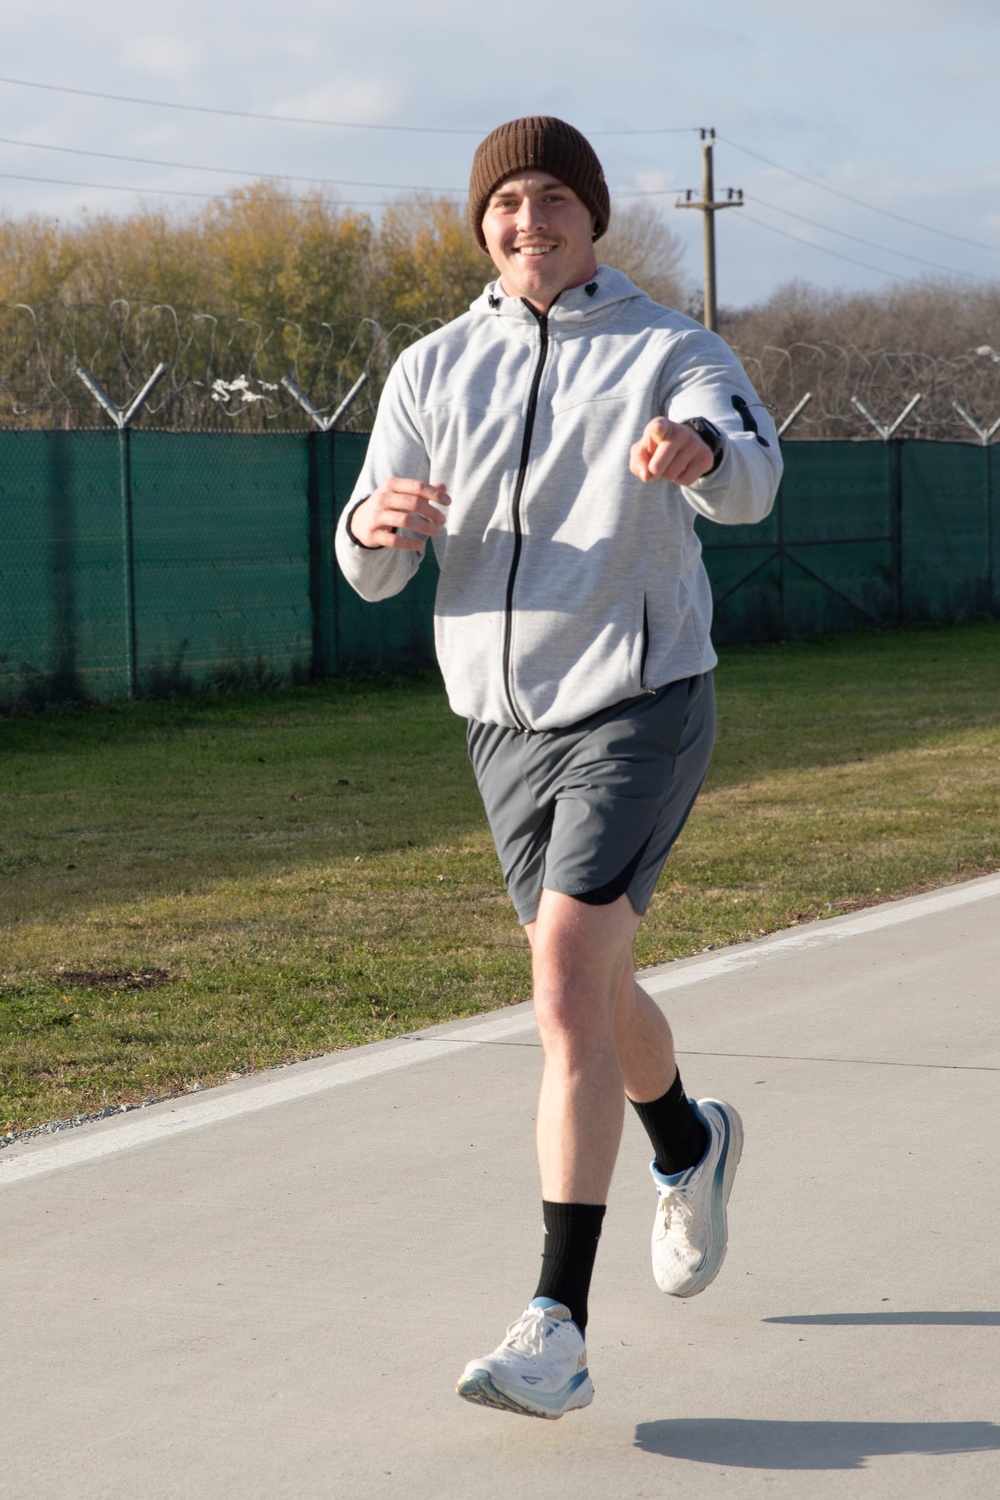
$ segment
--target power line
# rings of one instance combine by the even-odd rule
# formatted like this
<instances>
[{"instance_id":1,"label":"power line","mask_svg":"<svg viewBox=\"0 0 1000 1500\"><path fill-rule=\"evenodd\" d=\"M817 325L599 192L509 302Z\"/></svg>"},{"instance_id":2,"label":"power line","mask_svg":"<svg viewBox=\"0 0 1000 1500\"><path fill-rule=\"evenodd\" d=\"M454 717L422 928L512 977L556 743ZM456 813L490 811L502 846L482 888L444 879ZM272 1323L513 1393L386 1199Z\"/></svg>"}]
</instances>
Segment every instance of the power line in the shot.
<instances>
[{"instance_id":1,"label":"power line","mask_svg":"<svg viewBox=\"0 0 1000 1500\"><path fill-rule=\"evenodd\" d=\"M114 161L245 177L258 182L262 180L281 180L316 183L321 186L347 186L410 192L425 192L464 198L466 189L368 182L268 172L251 172L243 170L143 158L64 147L45 146L40 148ZM32 183L117 191L152 196L163 194L212 200L220 195L188 190L92 182L0 171L0 178ZM613 193L613 199L657 196L672 193L677 189L653 190L624 189ZM392 206L393 199L388 204L378 201L353 203L348 200L338 199L338 206ZM288 196L261 201L307 203L309 199ZM0 144L35 145L10 138L0 137Z\"/></svg>"},{"instance_id":2,"label":"power line","mask_svg":"<svg viewBox=\"0 0 1000 1500\"><path fill-rule=\"evenodd\" d=\"M220 195L179 189L157 188L150 189L119 184L100 183L35 176L0 171L0 179L105 191L114 191L130 193L139 196L157 197L163 195L185 198L196 198L211 201L218 201ZM336 208L349 207L365 208L398 206L394 201L352 201L338 199L332 206ZM315 199L287 196L265 198L255 198L254 202L312 204Z\"/></svg>"},{"instance_id":3,"label":"power line","mask_svg":"<svg viewBox=\"0 0 1000 1500\"><path fill-rule=\"evenodd\" d=\"M797 220L825 232L834 234L885 254L897 256L957 277L973 279L989 283L995 282L997 278L982 276L977 273L959 271L954 268L930 261L907 252L896 250L826 224L821 223L784 208L768 203L755 194L753 200L754 204Z\"/></svg>"},{"instance_id":4,"label":"power line","mask_svg":"<svg viewBox=\"0 0 1000 1500\"><path fill-rule=\"evenodd\" d=\"M270 179L313 183L323 186L347 186L407 192L424 192L465 198L466 189L318 177L280 172L256 171L149 158L27 141L16 138L0 137L0 143L110 161L247 178L257 181ZM211 198L218 195L186 190L87 182L0 171L0 178L36 183L132 192L154 196L159 193L180 196ZM661 196L677 191L673 188L658 190L625 189L613 192L614 199ZM308 201L281 198L272 201Z\"/></svg>"},{"instance_id":5,"label":"power line","mask_svg":"<svg viewBox=\"0 0 1000 1500\"><path fill-rule=\"evenodd\" d=\"M278 179L293 182L306 182L335 187L346 186L410 192L424 192L465 197L466 188L375 182L348 179L333 179L308 175L215 166L91 150L0 136L0 144L111 161L177 170L183 170L254 179ZM662 196L676 192L675 188L654 190L632 189L615 190L615 199ZM153 193L167 189L143 188L131 189L117 185L68 182L64 185L113 187L117 190ZM58 184L63 180L24 174L1 174L18 180ZM212 196L192 192L189 196Z\"/></svg>"},{"instance_id":6,"label":"power line","mask_svg":"<svg viewBox=\"0 0 1000 1500\"><path fill-rule=\"evenodd\" d=\"M486 134L475 130L440 127L387 125L272 114L129 96L5 77L0 77L0 83L14 86L103 100L190 112L266 121L270 123L288 123L391 132L477 136Z\"/></svg>"},{"instance_id":7,"label":"power line","mask_svg":"<svg viewBox=\"0 0 1000 1500\"><path fill-rule=\"evenodd\" d=\"M684 127L658 127L638 129L623 129L607 130L597 129L588 131L587 135L624 137L698 133L700 127L690 126Z\"/></svg>"},{"instance_id":8,"label":"power line","mask_svg":"<svg viewBox=\"0 0 1000 1500\"><path fill-rule=\"evenodd\" d=\"M746 154L796 178L853 204L890 218L914 228L938 235L972 247L1000 254L1000 247L988 245L911 219L877 205L871 204L785 166L729 138L719 135L718 139Z\"/></svg>"},{"instance_id":9,"label":"power line","mask_svg":"<svg viewBox=\"0 0 1000 1500\"><path fill-rule=\"evenodd\" d=\"M279 177L284 180L315 183L324 185L361 187L390 190L441 193L459 193L459 189L444 188L394 183L367 182L347 179L334 179L281 173L252 172L248 169L238 169L146 158L28 141L0 136L0 144L4 144L127 163L224 175L256 178Z\"/></svg>"},{"instance_id":10,"label":"power line","mask_svg":"<svg viewBox=\"0 0 1000 1500\"><path fill-rule=\"evenodd\" d=\"M756 218L752 214L743 213L742 220L756 225L799 244L833 257L864 268L895 280L906 282L913 285L920 285L919 281L915 278L892 272L814 243L801 237L780 229Z\"/></svg>"},{"instance_id":11,"label":"power line","mask_svg":"<svg viewBox=\"0 0 1000 1500\"><path fill-rule=\"evenodd\" d=\"M388 124L281 115L130 96L0 76L0 84L97 99L106 101L263 121L412 134L428 134L482 137L488 132L477 129ZM596 130L589 134L607 136L644 136L692 132L698 127L658 127L646 129Z\"/></svg>"},{"instance_id":12,"label":"power line","mask_svg":"<svg viewBox=\"0 0 1000 1500\"><path fill-rule=\"evenodd\" d=\"M379 189L463 195L467 192L466 188L371 182L346 179L334 179L298 174L177 162L172 160L148 158L25 140L21 138L0 136L0 144L133 164L251 178L278 178L289 181L311 182L325 185L367 187ZM615 190L615 197L665 196L677 190L672 188L655 190L629 189Z\"/></svg>"}]
</instances>

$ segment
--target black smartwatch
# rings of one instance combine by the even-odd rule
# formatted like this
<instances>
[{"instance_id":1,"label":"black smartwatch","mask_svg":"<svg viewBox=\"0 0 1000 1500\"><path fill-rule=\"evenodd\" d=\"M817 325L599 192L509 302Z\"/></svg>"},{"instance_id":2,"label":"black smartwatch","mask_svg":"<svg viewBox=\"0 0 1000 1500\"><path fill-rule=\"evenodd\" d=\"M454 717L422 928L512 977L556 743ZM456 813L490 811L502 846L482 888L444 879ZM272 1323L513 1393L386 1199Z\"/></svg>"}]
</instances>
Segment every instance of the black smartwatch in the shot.
<instances>
[{"instance_id":1,"label":"black smartwatch","mask_svg":"<svg viewBox=\"0 0 1000 1500\"><path fill-rule=\"evenodd\" d=\"M702 417L695 417L682 423L692 429L710 450L713 456L713 464L707 474L714 473L721 463L724 455L725 445L723 435L713 423Z\"/></svg>"}]
</instances>

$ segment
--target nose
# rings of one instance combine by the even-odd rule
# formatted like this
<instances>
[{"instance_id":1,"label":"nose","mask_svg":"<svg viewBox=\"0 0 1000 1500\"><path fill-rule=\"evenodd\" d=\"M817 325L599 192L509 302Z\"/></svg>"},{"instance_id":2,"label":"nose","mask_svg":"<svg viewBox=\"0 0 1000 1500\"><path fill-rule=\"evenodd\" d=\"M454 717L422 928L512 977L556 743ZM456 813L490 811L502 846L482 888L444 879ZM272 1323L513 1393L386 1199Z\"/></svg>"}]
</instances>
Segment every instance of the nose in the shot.
<instances>
[{"instance_id":1,"label":"nose","mask_svg":"<svg viewBox=\"0 0 1000 1500\"><path fill-rule=\"evenodd\" d=\"M535 202L529 197L524 197L519 206L516 221L518 231L522 233L543 228L547 222L543 207Z\"/></svg>"}]
</instances>

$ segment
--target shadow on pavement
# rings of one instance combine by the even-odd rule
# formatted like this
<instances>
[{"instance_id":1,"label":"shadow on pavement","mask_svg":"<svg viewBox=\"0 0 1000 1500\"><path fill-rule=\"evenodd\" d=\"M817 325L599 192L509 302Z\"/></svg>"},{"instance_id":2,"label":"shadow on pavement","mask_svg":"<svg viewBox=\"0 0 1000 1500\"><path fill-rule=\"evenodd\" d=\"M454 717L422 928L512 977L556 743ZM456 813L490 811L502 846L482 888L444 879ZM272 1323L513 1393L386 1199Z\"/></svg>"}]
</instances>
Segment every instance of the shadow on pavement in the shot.
<instances>
[{"instance_id":1,"label":"shadow on pavement","mask_svg":"<svg viewBox=\"0 0 1000 1500\"><path fill-rule=\"evenodd\" d=\"M987 1422L886 1423L821 1421L781 1421L709 1418L664 1420L641 1423L636 1428L635 1447L667 1457L734 1468L824 1470L862 1469L868 1457L908 1454L945 1455L1000 1450L1000 1425Z\"/></svg>"},{"instance_id":2,"label":"shadow on pavement","mask_svg":"<svg viewBox=\"0 0 1000 1500\"><path fill-rule=\"evenodd\" d=\"M781 1316L762 1319L767 1324L801 1325L901 1326L1000 1326L1000 1311L886 1311L865 1313L837 1313Z\"/></svg>"}]
</instances>

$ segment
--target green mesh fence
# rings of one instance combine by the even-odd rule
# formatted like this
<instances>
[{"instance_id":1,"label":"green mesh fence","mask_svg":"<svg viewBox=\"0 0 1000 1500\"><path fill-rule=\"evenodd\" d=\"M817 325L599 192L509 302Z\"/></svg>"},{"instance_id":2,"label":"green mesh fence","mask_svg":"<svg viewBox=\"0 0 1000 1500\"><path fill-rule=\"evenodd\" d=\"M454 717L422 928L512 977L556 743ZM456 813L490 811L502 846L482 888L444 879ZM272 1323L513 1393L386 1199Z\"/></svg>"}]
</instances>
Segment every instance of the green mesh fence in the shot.
<instances>
[{"instance_id":1,"label":"green mesh fence","mask_svg":"<svg viewBox=\"0 0 1000 1500\"><path fill-rule=\"evenodd\" d=\"M433 662L433 600L437 570L431 553L403 594L375 606L360 600L338 574L333 559L334 525L362 463L367 439L362 435L137 432L0 432L0 706L191 690L199 686L299 680L351 672L409 670ZM773 515L756 527L724 527L698 520L715 599L715 638L720 642L762 641L920 620L956 620L1000 612L1000 524L994 450L949 442L795 442L785 445L785 475Z\"/></svg>"},{"instance_id":2,"label":"green mesh fence","mask_svg":"<svg viewBox=\"0 0 1000 1500\"><path fill-rule=\"evenodd\" d=\"M3 432L0 436L0 703L47 701L121 695L128 692L125 577L118 433Z\"/></svg>"},{"instance_id":3,"label":"green mesh fence","mask_svg":"<svg viewBox=\"0 0 1000 1500\"><path fill-rule=\"evenodd\" d=\"M299 435L276 434L265 442L247 443L242 435L194 433L181 435L155 432L131 435L135 597L136 683L139 693L186 690L205 683L309 677L313 661L313 608L310 589L310 513L308 503L308 451Z\"/></svg>"},{"instance_id":4,"label":"green mesh fence","mask_svg":"<svg viewBox=\"0 0 1000 1500\"><path fill-rule=\"evenodd\" d=\"M904 622L953 621L1000 613L1000 550L995 450L946 442L829 442L790 443L784 446L785 473L772 516L758 526L729 528L698 521L715 599L714 639L723 643L784 639L869 626L890 627Z\"/></svg>"},{"instance_id":5,"label":"green mesh fence","mask_svg":"<svg viewBox=\"0 0 1000 1500\"><path fill-rule=\"evenodd\" d=\"M785 476L772 514L758 526L727 527L700 520L698 526L715 599L714 638L720 642L757 641L850 630L859 626L898 624L898 509L893 480L899 445L870 442L813 442L785 445Z\"/></svg>"}]
</instances>

